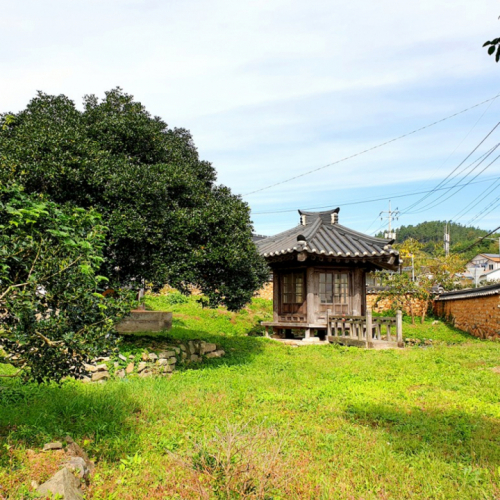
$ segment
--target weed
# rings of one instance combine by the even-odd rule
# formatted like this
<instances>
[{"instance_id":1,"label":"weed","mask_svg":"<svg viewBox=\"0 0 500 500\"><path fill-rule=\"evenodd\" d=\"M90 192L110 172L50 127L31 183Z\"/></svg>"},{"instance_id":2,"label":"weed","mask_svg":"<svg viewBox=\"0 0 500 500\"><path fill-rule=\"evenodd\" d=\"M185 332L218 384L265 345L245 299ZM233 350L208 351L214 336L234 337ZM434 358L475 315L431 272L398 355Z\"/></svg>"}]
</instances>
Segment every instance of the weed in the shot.
<instances>
[{"instance_id":1,"label":"weed","mask_svg":"<svg viewBox=\"0 0 500 500\"><path fill-rule=\"evenodd\" d=\"M262 499L271 498L279 491L284 491L290 476L283 464L283 450L284 438L279 436L277 429L273 427L267 428L262 425L250 427L249 423L243 424L234 424L227 422L223 428L216 428L214 437L194 442L190 459L186 460L179 455L174 455L178 462L193 473L197 490L201 498L210 498L210 493L214 492L218 498L231 499Z\"/></svg>"}]
</instances>

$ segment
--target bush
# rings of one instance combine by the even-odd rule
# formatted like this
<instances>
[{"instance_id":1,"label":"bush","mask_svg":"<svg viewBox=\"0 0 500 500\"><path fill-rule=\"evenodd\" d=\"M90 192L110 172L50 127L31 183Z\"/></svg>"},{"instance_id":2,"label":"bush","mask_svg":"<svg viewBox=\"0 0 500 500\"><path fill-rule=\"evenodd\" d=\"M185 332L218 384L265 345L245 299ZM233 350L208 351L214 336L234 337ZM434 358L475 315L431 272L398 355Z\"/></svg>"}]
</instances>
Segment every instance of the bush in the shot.
<instances>
[{"instance_id":1,"label":"bush","mask_svg":"<svg viewBox=\"0 0 500 500\"><path fill-rule=\"evenodd\" d=\"M165 296L165 302L170 305L184 304L189 302L189 298L186 296L178 292L173 292Z\"/></svg>"},{"instance_id":2,"label":"bush","mask_svg":"<svg viewBox=\"0 0 500 500\"><path fill-rule=\"evenodd\" d=\"M0 363L12 364L27 378L40 382L51 379L58 381L66 375L83 376L83 363L114 346L114 323L130 310L130 296L122 291L121 297L105 299L101 293L108 279L95 273L102 263L102 252L106 231L96 211L55 204L40 197L26 195L18 185L0 186L0 348Z\"/></svg>"}]
</instances>

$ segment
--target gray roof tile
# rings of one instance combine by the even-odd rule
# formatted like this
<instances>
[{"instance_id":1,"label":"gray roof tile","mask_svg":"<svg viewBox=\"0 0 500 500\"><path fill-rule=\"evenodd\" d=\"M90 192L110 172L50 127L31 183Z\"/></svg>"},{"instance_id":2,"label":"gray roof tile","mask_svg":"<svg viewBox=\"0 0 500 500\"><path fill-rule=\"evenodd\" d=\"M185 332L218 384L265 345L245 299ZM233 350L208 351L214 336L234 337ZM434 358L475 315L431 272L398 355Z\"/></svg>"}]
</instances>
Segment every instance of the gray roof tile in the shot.
<instances>
[{"instance_id":1,"label":"gray roof tile","mask_svg":"<svg viewBox=\"0 0 500 500\"><path fill-rule=\"evenodd\" d=\"M358 232L337 223L331 223L330 213L338 212L338 208L336 211L322 212L315 213L299 211L300 215L307 214L306 225L300 225L276 235L265 238L256 242L259 252L265 257L271 257L296 252L302 252L346 258L362 257L369 258L393 255L398 258L399 254L391 245L395 241L372 237Z\"/></svg>"}]
</instances>

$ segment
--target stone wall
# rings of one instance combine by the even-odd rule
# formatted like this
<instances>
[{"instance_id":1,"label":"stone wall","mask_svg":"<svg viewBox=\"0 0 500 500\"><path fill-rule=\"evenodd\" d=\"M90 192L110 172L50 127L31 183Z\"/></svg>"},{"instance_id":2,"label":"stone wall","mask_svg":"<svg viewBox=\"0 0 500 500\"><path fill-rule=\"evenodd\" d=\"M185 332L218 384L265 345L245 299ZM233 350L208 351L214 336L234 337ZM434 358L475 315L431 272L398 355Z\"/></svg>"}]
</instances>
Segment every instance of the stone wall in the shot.
<instances>
[{"instance_id":1,"label":"stone wall","mask_svg":"<svg viewBox=\"0 0 500 500\"><path fill-rule=\"evenodd\" d=\"M120 353L114 353L108 356L101 356L96 358L89 363L82 365L87 375L82 377L82 382L102 382L111 378L123 378L136 375L140 377L161 376L167 376L180 366L185 366L195 363L200 363L206 359L219 358L225 356L225 351L215 344L199 340L182 342L177 339L170 344L162 341L155 341L155 350L151 347L128 357Z\"/></svg>"},{"instance_id":2,"label":"stone wall","mask_svg":"<svg viewBox=\"0 0 500 500\"><path fill-rule=\"evenodd\" d=\"M366 299L368 308L377 313L381 313L390 310L392 306L393 299L388 297L379 300L378 304L374 306L379 298L379 293L367 293ZM255 297L269 300L273 300L273 283L268 281L263 288L256 292ZM427 306L426 301L419 299L412 299L412 305L415 316L421 316ZM405 307L404 310L405 314L409 314Z\"/></svg>"},{"instance_id":3,"label":"stone wall","mask_svg":"<svg viewBox=\"0 0 500 500\"><path fill-rule=\"evenodd\" d=\"M380 313L391 310L394 299L393 297L386 297L379 300L379 293L367 293L366 300L367 304L367 308L372 310L373 312ZM414 316L421 316L427 307L427 302L420 299L415 298L410 300L411 302ZM408 315L410 314L408 307L403 307L403 312Z\"/></svg>"},{"instance_id":4,"label":"stone wall","mask_svg":"<svg viewBox=\"0 0 500 500\"><path fill-rule=\"evenodd\" d=\"M258 298L261 298L269 300L273 300L273 282L268 282L257 292L256 292L254 296Z\"/></svg>"},{"instance_id":5,"label":"stone wall","mask_svg":"<svg viewBox=\"0 0 500 500\"><path fill-rule=\"evenodd\" d=\"M477 337L485 339L500 339L500 295L489 295L467 298L463 298L452 300L437 300L434 304L434 310L436 315L443 318L458 328L467 332Z\"/></svg>"}]
</instances>

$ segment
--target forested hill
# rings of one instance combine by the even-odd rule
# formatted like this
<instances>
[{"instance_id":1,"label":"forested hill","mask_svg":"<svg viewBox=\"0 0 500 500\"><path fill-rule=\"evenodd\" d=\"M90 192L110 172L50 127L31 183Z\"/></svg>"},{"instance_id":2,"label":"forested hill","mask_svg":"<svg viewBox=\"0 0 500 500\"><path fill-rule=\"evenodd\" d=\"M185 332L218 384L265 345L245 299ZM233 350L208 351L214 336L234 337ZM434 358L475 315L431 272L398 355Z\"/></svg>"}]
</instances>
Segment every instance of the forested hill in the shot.
<instances>
[{"instance_id":1,"label":"forested hill","mask_svg":"<svg viewBox=\"0 0 500 500\"><path fill-rule=\"evenodd\" d=\"M442 247L446 221L429 221L415 225L401 226L397 231L397 242L401 243L410 238L415 239L424 244L424 250L433 254L437 244ZM473 227L469 227L456 223L448 223L451 241L451 248L457 250L463 248L477 240L480 237L486 235L489 231ZM498 245L491 241L487 240L482 245L478 246L478 251L484 252L489 250L490 246L495 253L498 253ZM383 232L376 236L383 237Z\"/></svg>"}]
</instances>

